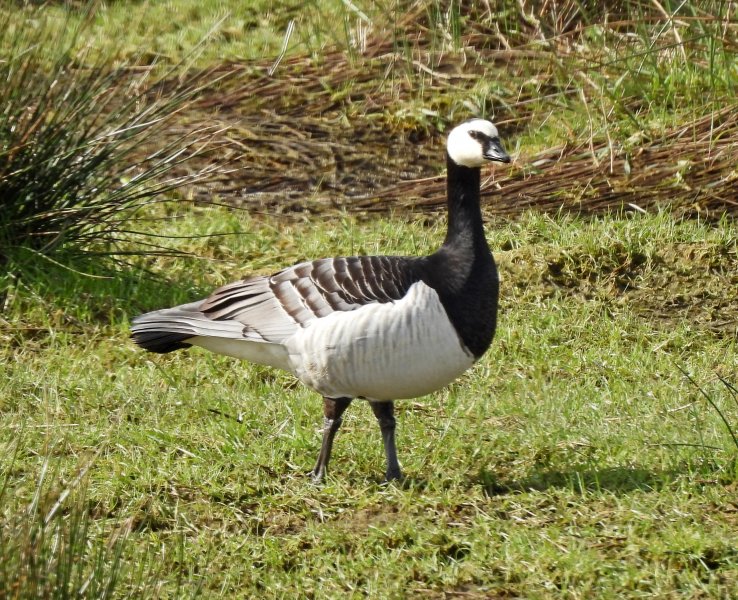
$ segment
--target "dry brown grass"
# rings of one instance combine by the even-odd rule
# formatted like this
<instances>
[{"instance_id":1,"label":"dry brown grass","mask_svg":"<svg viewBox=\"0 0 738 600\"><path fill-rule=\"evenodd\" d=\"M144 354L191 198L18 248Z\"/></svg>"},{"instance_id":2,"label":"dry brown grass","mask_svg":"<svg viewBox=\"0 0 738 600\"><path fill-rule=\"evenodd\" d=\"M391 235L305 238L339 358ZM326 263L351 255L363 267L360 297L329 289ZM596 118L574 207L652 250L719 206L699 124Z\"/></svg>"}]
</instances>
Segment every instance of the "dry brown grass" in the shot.
<instances>
[{"instance_id":1,"label":"dry brown grass","mask_svg":"<svg viewBox=\"0 0 738 600\"><path fill-rule=\"evenodd\" d=\"M531 8L513 14L502 25L487 8L467 9L459 17L464 32L458 39L431 18L425 6L414 2L399 18L394 28L375 30L356 43L355 51L329 50L316 57L304 54L275 61L222 65L219 70L228 73L228 84L207 94L189 116L185 127L197 127L216 118L223 126L228 158L233 169L194 196L200 200L217 200L253 210L284 213L332 209L379 211L439 207L444 203L443 129L475 113L464 102L481 82L497 80L504 89L492 101L496 109L494 117L509 145L543 125L541 115L568 109L570 98L582 97L581 110L619 111L637 124L647 121L648 108L636 92L617 99L592 78L638 51L637 27L663 17L657 3L643 5L638 23L631 14L617 13L618 3L600 9L602 14L584 16L576 3L565 3L558 11L544 2L540 19ZM484 193L489 214L512 216L531 208L549 212L562 210L588 214L617 210L648 210L666 204L686 213L712 216L737 212L738 104L733 101L687 119L676 127L625 132L607 123L596 133L573 129L568 142L528 156L524 146L509 169L498 169L486 182ZM651 51L667 61L676 61L675 37L682 38L677 27L654 36ZM599 19L606 44L586 46L587 24ZM716 17L707 14L679 19L683 31L714 22ZM726 22L722 26L724 48L736 47L736 23ZM694 35L689 52L697 52L705 43ZM397 108L410 106L416 112L410 117Z\"/></svg>"},{"instance_id":2,"label":"dry brown grass","mask_svg":"<svg viewBox=\"0 0 738 600\"><path fill-rule=\"evenodd\" d=\"M660 139L638 145L629 150L610 147L605 141L586 149L580 145L562 146L522 160L522 169L514 168L485 187L482 194L489 199L487 210L492 214L513 215L532 208L546 212L567 211L586 214L594 214L623 209L641 211L667 205L694 214L709 216L738 212L738 114L733 106L718 113L697 120L669 132ZM436 178L403 192L397 196L417 195L422 205L433 206L443 203L443 179ZM386 204L393 192L388 190L373 206Z\"/></svg>"}]
</instances>

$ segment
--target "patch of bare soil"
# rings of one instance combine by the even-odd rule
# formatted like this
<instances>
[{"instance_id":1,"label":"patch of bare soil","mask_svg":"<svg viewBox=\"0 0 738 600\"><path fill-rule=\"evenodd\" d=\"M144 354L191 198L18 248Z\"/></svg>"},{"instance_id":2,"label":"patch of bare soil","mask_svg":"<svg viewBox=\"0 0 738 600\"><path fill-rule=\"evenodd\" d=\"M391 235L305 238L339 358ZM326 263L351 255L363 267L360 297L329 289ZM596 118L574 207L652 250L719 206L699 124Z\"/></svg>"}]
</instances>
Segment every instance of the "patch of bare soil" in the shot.
<instances>
[{"instance_id":1,"label":"patch of bare soil","mask_svg":"<svg viewBox=\"0 0 738 600\"><path fill-rule=\"evenodd\" d=\"M516 297L549 297L562 294L627 306L638 315L667 327L686 322L720 336L738 337L738 247L706 242L663 244L656 253L648 255L617 246L605 248L596 255L577 248L554 250L544 257L534 253L530 247L497 254L503 278L515 287L502 286L503 296L507 292L509 301Z\"/></svg>"}]
</instances>

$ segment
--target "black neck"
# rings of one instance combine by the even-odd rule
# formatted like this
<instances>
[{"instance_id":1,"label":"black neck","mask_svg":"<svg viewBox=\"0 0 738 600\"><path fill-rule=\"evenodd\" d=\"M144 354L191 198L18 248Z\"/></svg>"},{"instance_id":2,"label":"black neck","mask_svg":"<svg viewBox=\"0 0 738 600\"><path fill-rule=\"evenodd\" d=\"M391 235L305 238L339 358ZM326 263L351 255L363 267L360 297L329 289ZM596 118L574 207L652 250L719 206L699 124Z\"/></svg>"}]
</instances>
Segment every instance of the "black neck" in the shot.
<instances>
[{"instance_id":1,"label":"black neck","mask_svg":"<svg viewBox=\"0 0 738 600\"><path fill-rule=\"evenodd\" d=\"M480 168L470 168L456 164L447 154L447 191L448 213L448 229L444 245L469 248L477 251L487 247L483 226L480 204Z\"/></svg>"},{"instance_id":2,"label":"black neck","mask_svg":"<svg viewBox=\"0 0 738 600\"><path fill-rule=\"evenodd\" d=\"M457 165L448 156L447 161L448 229L443 246L425 261L424 280L437 291L448 316L465 346L476 357L481 356L489 346L495 331L498 291L498 284L496 267L485 238L480 205L480 169Z\"/></svg>"}]
</instances>

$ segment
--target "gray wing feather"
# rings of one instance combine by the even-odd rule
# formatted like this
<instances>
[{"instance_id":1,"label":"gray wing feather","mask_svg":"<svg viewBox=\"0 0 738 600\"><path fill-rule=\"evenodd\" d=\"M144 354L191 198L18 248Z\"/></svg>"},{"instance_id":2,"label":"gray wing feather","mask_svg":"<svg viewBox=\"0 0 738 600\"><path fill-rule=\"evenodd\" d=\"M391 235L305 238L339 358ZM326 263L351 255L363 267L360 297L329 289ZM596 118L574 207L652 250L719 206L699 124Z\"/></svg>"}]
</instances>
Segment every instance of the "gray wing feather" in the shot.
<instances>
[{"instance_id":1,"label":"gray wing feather","mask_svg":"<svg viewBox=\"0 0 738 600\"><path fill-rule=\"evenodd\" d=\"M317 319L338 311L351 311L367 304L390 302L402 298L412 284L417 281L415 265L418 259L402 257L352 257L325 259L302 263L283 270L270 277L256 277L232 283L219 288L205 300L145 314L134 319L132 331L135 342L153 351L164 352L188 345L187 338L197 336L211 336L262 342L281 343L298 329Z\"/></svg>"}]
</instances>

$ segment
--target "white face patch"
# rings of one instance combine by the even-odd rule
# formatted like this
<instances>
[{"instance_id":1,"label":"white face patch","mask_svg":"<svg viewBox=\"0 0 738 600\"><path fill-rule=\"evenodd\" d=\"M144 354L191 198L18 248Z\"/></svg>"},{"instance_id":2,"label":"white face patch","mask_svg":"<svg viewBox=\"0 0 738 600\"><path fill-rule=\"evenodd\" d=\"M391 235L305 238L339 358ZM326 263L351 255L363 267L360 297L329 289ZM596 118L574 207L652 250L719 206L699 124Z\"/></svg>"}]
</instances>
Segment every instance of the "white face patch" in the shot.
<instances>
[{"instance_id":1,"label":"white face patch","mask_svg":"<svg viewBox=\"0 0 738 600\"><path fill-rule=\"evenodd\" d=\"M456 164L467 167L480 167L487 161L483 155L483 148L481 143L469 133L475 131L482 133L491 138L497 138L499 134L494 124L488 121L481 119L473 119L454 128L450 133L447 140L447 150L450 157Z\"/></svg>"}]
</instances>

